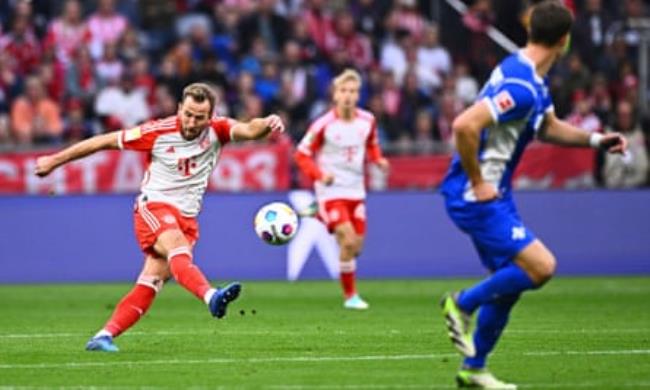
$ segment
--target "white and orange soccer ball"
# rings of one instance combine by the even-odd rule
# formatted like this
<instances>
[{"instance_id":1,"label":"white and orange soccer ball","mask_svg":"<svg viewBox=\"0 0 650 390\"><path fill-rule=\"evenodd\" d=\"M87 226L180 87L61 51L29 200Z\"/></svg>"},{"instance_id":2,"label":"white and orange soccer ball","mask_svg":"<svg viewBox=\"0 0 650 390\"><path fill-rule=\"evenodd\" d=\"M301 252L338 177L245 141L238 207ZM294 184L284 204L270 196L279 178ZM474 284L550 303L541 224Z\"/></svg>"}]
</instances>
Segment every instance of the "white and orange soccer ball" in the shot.
<instances>
[{"instance_id":1,"label":"white and orange soccer ball","mask_svg":"<svg viewBox=\"0 0 650 390\"><path fill-rule=\"evenodd\" d=\"M282 202L274 202L265 205L257 211L254 221L254 226L256 234L265 242L272 245L283 245L290 241L296 234L298 227L298 217L295 211L288 205Z\"/></svg>"}]
</instances>

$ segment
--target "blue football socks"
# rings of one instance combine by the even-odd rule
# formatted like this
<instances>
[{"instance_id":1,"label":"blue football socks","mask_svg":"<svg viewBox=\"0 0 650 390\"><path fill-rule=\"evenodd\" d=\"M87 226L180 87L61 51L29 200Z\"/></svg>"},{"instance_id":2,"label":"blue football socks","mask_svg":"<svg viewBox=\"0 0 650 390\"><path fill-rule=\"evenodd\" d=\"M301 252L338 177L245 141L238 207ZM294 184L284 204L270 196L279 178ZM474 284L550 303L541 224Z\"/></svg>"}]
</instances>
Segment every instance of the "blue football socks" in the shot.
<instances>
[{"instance_id":1,"label":"blue football socks","mask_svg":"<svg viewBox=\"0 0 650 390\"><path fill-rule=\"evenodd\" d=\"M478 316L476 330L473 337L476 353L474 357L465 359L463 364L465 368L480 369L485 367L487 355L491 352L499 338L508 321L510 311L519 298L519 294L506 295L487 303L481 305Z\"/></svg>"},{"instance_id":2,"label":"blue football socks","mask_svg":"<svg viewBox=\"0 0 650 390\"><path fill-rule=\"evenodd\" d=\"M493 274L476 285L461 292L458 301L459 307L466 313L471 314L480 306L506 295L515 295L527 290L535 288L535 285L528 275L516 264L511 264L498 270Z\"/></svg>"}]
</instances>

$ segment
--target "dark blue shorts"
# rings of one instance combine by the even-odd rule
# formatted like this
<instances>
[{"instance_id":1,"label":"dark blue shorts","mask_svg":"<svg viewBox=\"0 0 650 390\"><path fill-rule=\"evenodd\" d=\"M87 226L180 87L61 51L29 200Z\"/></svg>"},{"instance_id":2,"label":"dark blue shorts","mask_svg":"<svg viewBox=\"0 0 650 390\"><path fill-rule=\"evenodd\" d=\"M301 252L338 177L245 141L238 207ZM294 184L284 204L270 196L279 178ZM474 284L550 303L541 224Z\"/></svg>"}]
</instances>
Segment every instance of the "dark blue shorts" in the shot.
<instances>
[{"instance_id":1,"label":"dark blue shorts","mask_svg":"<svg viewBox=\"0 0 650 390\"><path fill-rule=\"evenodd\" d=\"M523 224L512 199L500 199L488 202L456 202L446 199L446 206L448 214L453 221L460 229L471 237L484 266L493 271L509 265L519 253L535 239L534 234Z\"/></svg>"}]
</instances>

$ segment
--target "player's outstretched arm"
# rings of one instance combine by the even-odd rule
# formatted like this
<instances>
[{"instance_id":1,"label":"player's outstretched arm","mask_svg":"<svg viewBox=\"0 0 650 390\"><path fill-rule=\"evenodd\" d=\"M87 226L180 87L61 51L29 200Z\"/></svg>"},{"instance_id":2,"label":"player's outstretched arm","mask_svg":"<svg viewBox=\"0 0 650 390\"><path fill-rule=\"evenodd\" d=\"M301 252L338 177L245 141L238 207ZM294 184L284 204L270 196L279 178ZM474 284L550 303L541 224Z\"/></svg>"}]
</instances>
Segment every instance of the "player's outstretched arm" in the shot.
<instances>
[{"instance_id":1,"label":"player's outstretched arm","mask_svg":"<svg viewBox=\"0 0 650 390\"><path fill-rule=\"evenodd\" d=\"M627 141L624 136L619 133L600 134L598 133L590 133L572 125L558 118L553 112L546 115L545 121L545 125L539 135L539 139L545 142L566 146L602 148L611 153L624 153L627 148Z\"/></svg>"},{"instance_id":2,"label":"player's outstretched arm","mask_svg":"<svg viewBox=\"0 0 650 390\"><path fill-rule=\"evenodd\" d=\"M41 177L47 176L51 172L58 167L69 162L86 156L105 149L119 149L118 139L120 131L99 135L93 137L79 142L63 150L53 154L40 157L36 160L35 174Z\"/></svg>"},{"instance_id":3,"label":"player's outstretched arm","mask_svg":"<svg viewBox=\"0 0 650 390\"><path fill-rule=\"evenodd\" d=\"M480 168L478 153L480 142L480 134L483 129L493 124L494 120L487 105L484 101L479 101L474 104L461 113L453 122L452 127L455 137L456 145L460 158L462 166L470 181L477 201L487 201L498 197L497 189L493 187L490 183L484 182Z\"/></svg>"},{"instance_id":4,"label":"player's outstretched arm","mask_svg":"<svg viewBox=\"0 0 650 390\"><path fill-rule=\"evenodd\" d=\"M264 137L271 132L282 132L285 130L285 126L281 118L277 115L273 114L266 117L254 119L247 123L239 122L233 125L232 131L231 133L234 141L256 140Z\"/></svg>"}]
</instances>

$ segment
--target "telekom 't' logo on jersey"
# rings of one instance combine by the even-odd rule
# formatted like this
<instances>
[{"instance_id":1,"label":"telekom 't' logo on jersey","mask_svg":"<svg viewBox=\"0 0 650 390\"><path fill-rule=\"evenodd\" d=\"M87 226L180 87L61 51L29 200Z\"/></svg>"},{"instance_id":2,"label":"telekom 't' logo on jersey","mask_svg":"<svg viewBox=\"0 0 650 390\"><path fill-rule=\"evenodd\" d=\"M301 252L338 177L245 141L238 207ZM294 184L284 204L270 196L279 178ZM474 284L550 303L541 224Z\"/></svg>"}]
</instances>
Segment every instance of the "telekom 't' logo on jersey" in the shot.
<instances>
[{"instance_id":1,"label":"telekom 't' logo on jersey","mask_svg":"<svg viewBox=\"0 0 650 390\"><path fill-rule=\"evenodd\" d=\"M354 157L357 153L359 148L358 146L349 146L345 148L343 152L347 161L348 162L352 162L354 158Z\"/></svg>"},{"instance_id":2,"label":"telekom 't' logo on jersey","mask_svg":"<svg viewBox=\"0 0 650 390\"><path fill-rule=\"evenodd\" d=\"M179 158L177 167L178 171L182 173L184 177L185 176L191 176L191 169L196 168L197 165L193 158Z\"/></svg>"}]
</instances>

